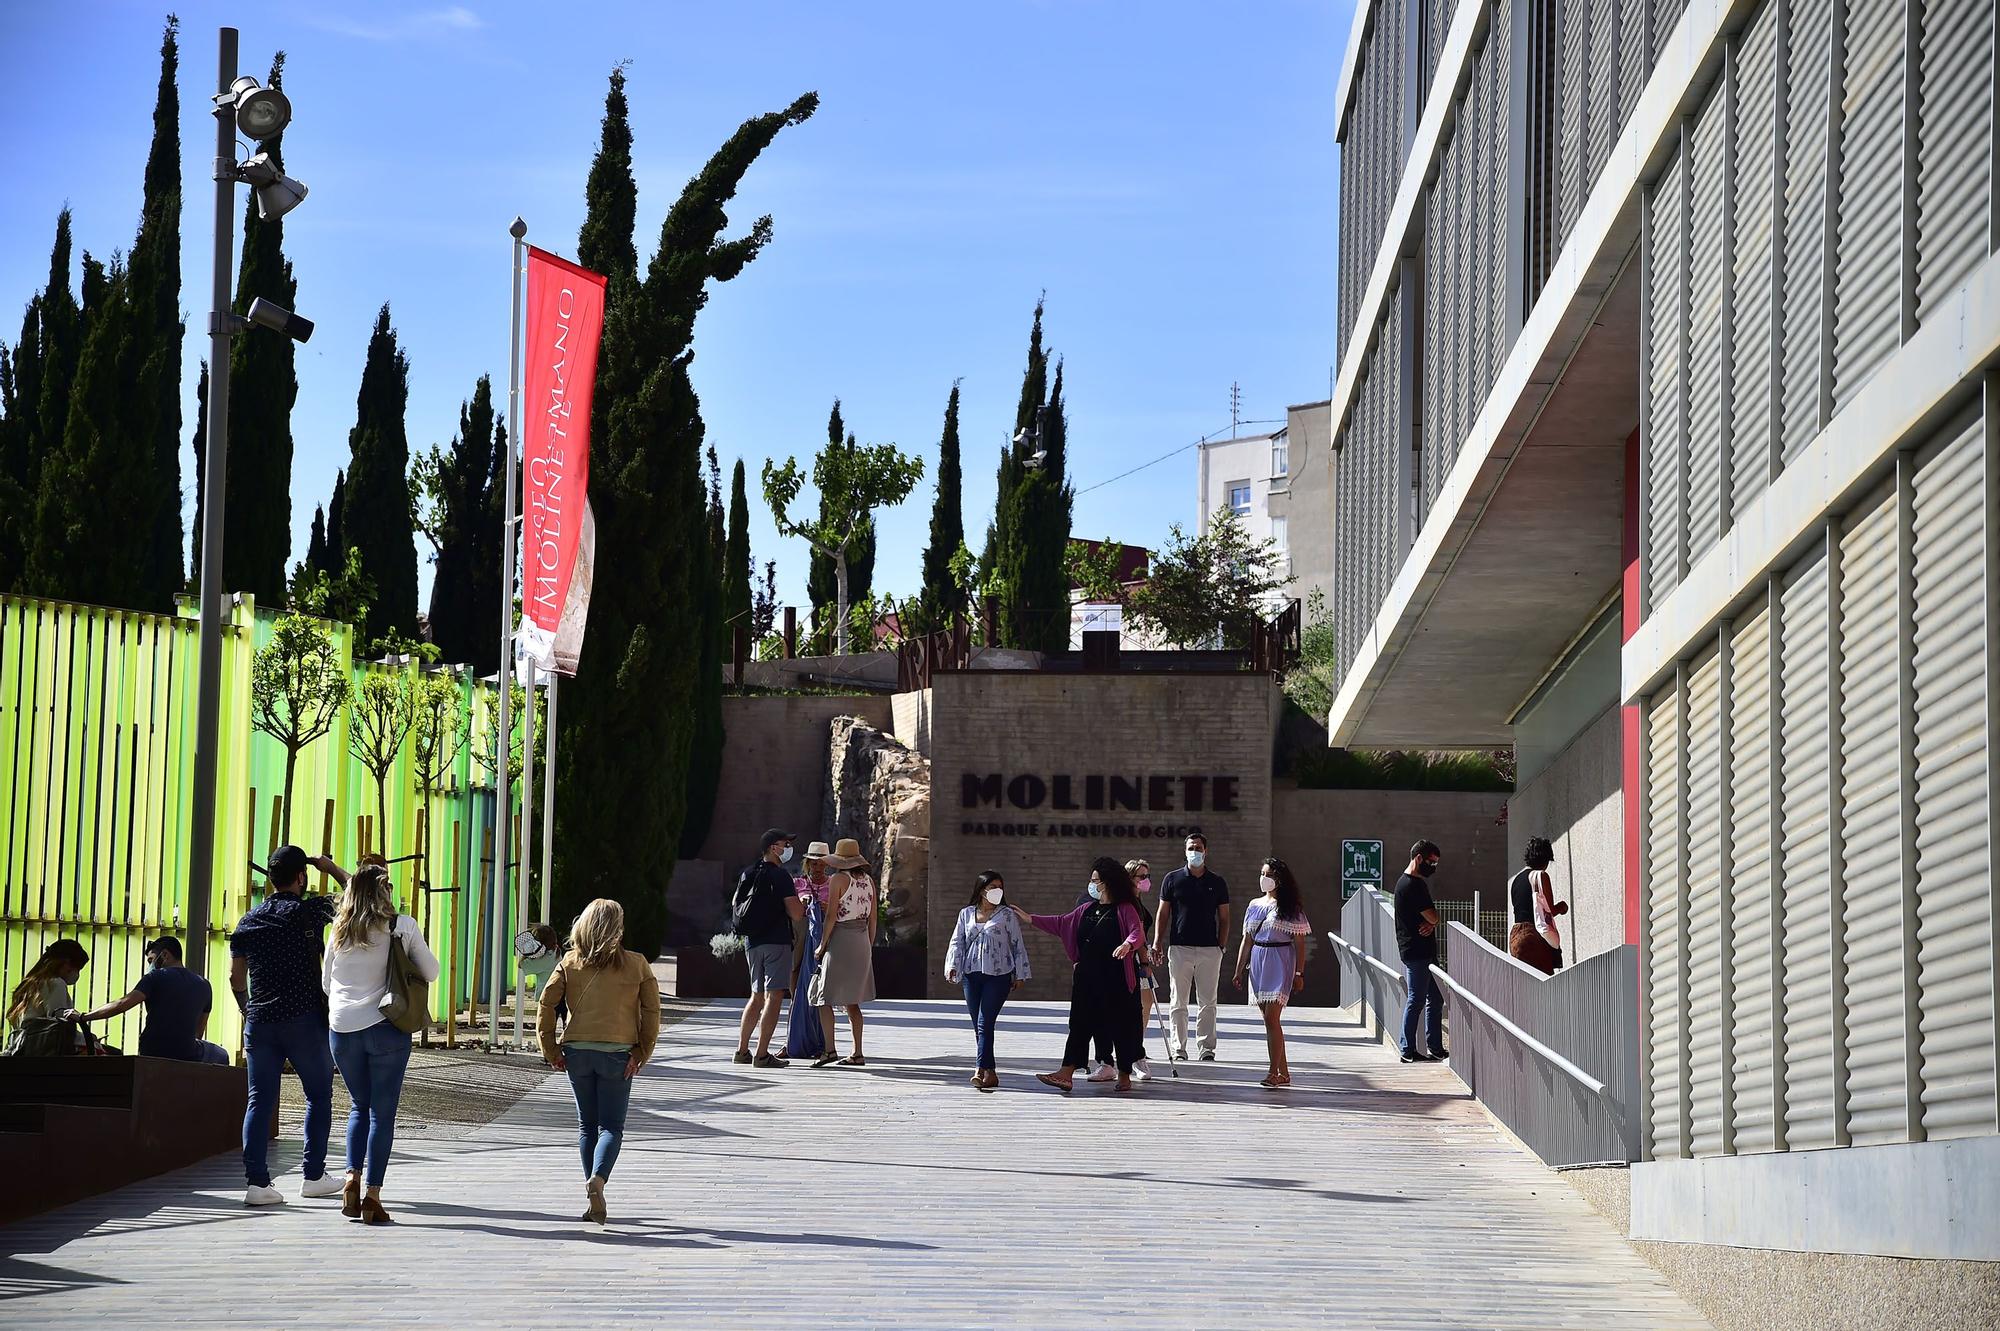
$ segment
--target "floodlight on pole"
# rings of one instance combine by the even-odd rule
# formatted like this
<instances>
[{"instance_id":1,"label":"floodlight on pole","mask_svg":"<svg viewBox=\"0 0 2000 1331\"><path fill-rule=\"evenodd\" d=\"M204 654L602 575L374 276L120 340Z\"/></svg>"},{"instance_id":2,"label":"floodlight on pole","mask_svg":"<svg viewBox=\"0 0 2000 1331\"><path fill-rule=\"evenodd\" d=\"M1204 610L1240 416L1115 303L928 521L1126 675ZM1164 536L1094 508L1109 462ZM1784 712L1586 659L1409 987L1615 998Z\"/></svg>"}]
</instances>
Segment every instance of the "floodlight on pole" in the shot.
<instances>
[{"instance_id":1,"label":"floodlight on pole","mask_svg":"<svg viewBox=\"0 0 2000 1331\"><path fill-rule=\"evenodd\" d=\"M269 153L261 151L237 165L238 177L252 187L257 199L260 219L268 221L281 217L302 202L309 192L305 184L284 174L272 163Z\"/></svg>"},{"instance_id":2,"label":"floodlight on pole","mask_svg":"<svg viewBox=\"0 0 2000 1331\"><path fill-rule=\"evenodd\" d=\"M246 75L235 78L226 93L218 94L217 101L226 103L232 108L237 128L246 136L259 143L280 134L290 121L292 113L288 98L277 88L262 88L255 78Z\"/></svg>"}]
</instances>

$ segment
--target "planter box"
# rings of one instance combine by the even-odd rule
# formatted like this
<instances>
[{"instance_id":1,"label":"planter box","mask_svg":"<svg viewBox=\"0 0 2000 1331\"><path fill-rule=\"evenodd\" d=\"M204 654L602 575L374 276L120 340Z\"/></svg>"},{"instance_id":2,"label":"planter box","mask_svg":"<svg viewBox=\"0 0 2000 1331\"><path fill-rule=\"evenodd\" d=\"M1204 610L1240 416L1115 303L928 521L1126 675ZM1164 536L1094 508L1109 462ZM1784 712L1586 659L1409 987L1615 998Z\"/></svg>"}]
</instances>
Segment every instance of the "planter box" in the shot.
<instances>
[{"instance_id":1,"label":"planter box","mask_svg":"<svg viewBox=\"0 0 2000 1331\"><path fill-rule=\"evenodd\" d=\"M684 998L747 998L749 994L749 977L746 961L740 952L724 958L715 958L707 944L681 948L676 951L676 996Z\"/></svg>"}]
</instances>

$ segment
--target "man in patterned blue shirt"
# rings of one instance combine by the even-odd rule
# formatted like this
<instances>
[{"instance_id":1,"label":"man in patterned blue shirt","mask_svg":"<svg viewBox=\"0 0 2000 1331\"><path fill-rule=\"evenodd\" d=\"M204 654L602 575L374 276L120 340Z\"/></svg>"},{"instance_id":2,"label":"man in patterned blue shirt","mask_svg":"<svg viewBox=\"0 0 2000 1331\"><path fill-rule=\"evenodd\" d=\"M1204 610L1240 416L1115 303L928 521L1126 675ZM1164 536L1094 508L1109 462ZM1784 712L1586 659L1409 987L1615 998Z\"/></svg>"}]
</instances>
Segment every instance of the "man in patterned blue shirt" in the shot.
<instances>
[{"instance_id":1,"label":"man in patterned blue shirt","mask_svg":"<svg viewBox=\"0 0 2000 1331\"><path fill-rule=\"evenodd\" d=\"M299 1078L306 1100L302 1197L338 1196L343 1182L324 1170L331 1119L332 1064L325 997L321 980L322 933L335 917L335 898L327 895L304 896L309 868L317 868L344 885L347 875L327 857L311 858L298 846L286 845L273 852L267 867L269 895L240 919L231 940L231 991L245 1018L244 1040L250 1093L242 1132L247 1206L281 1205L286 1199L272 1184L267 1158L272 1121L278 1107L283 1070L288 1059Z\"/></svg>"}]
</instances>

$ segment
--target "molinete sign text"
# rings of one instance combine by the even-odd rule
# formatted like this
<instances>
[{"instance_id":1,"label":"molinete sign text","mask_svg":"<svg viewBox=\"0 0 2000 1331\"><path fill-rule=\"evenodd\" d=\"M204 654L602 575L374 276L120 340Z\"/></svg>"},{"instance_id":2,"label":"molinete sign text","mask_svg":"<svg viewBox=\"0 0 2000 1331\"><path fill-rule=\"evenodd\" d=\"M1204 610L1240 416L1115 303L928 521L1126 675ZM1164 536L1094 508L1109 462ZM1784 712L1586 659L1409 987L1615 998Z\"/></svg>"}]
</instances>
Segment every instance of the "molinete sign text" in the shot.
<instances>
[{"instance_id":1,"label":"molinete sign text","mask_svg":"<svg viewBox=\"0 0 2000 1331\"><path fill-rule=\"evenodd\" d=\"M962 835L1059 838L1180 839L1200 820L1158 817L1164 815L1238 814L1240 778L1234 775L1200 774L1057 774L1049 775L964 772L961 778L961 808L971 816L985 809L997 814L1028 813L1032 818L985 822L968 815L961 823ZM1119 818L1120 814L1140 815L1138 819ZM1078 819L1064 815L1101 815Z\"/></svg>"}]
</instances>

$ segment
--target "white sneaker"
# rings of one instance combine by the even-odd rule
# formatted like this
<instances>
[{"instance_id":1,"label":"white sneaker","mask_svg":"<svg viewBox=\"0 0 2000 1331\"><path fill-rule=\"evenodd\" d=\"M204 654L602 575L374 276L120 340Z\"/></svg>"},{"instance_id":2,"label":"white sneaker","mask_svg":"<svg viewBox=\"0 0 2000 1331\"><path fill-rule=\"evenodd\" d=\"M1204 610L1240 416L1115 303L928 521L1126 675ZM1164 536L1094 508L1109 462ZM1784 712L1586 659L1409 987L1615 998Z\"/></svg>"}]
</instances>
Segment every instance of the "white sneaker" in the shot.
<instances>
[{"instance_id":1,"label":"white sneaker","mask_svg":"<svg viewBox=\"0 0 2000 1331\"><path fill-rule=\"evenodd\" d=\"M1137 1081L1145 1082L1153 1080L1153 1075L1150 1068L1149 1060L1139 1058L1134 1065L1134 1076Z\"/></svg>"},{"instance_id":2,"label":"white sneaker","mask_svg":"<svg viewBox=\"0 0 2000 1331\"><path fill-rule=\"evenodd\" d=\"M304 1179L300 1189L301 1198L320 1198L338 1196L343 1192L344 1177L333 1175L330 1171L322 1174L318 1179Z\"/></svg>"},{"instance_id":3,"label":"white sneaker","mask_svg":"<svg viewBox=\"0 0 2000 1331\"><path fill-rule=\"evenodd\" d=\"M252 1207L262 1207L282 1205L286 1204L286 1197L274 1187L266 1186L250 1185L245 1188L244 1205Z\"/></svg>"},{"instance_id":4,"label":"white sneaker","mask_svg":"<svg viewBox=\"0 0 2000 1331\"><path fill-rule=\"evenodd\" d=\"M1092 1082L1107 1082L1114 1081L1118 1075L1116 1067L1112 1064L1104 1063L1098 1065L1096 1069L1089 1074L1086 1080Z\"/></svg>"}]
</instances>

